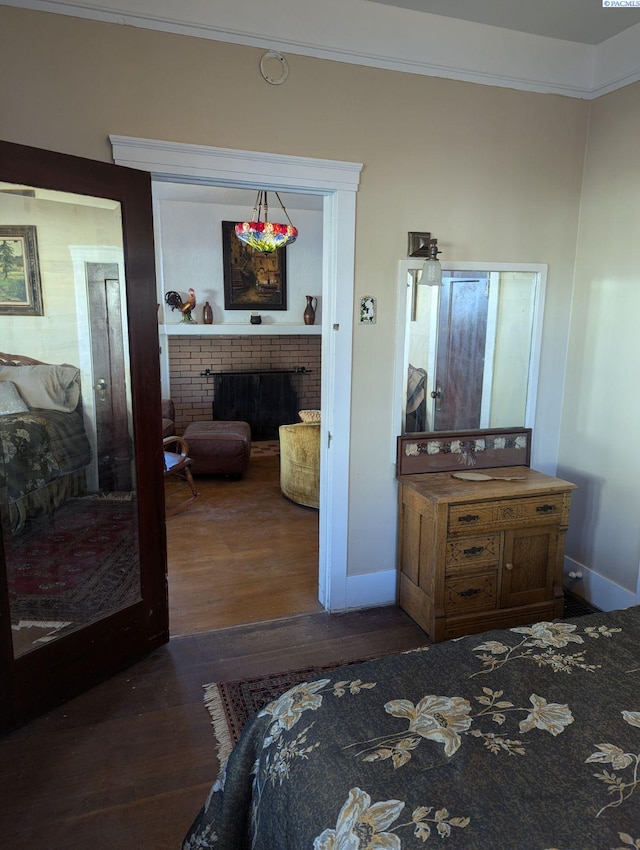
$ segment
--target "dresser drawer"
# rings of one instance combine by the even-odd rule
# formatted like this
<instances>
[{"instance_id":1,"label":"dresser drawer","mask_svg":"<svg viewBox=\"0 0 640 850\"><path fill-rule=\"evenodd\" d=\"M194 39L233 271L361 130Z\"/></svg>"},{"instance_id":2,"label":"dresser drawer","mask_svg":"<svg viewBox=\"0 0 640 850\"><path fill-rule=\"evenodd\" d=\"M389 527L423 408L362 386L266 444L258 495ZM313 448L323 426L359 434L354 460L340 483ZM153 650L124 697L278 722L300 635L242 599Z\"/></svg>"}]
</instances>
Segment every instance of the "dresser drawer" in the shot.
<instances>
[{"instance_id":1,"label":"dresser drawer","mask_svg":"<svg viewBox=\"0 0 640 850\"><path fill-rule=\"evenodd\" d=\"M501 534L488 535L472 537L455 537L448 539L446 550L446 574L473 566L497 564L500 557Z\"/></svg>"},{"instance_id":2,"label":"dresser drawer","mask_svg":"<svg viewBox=\"0 0 640 850\"><path fill-rule=\"evenodd\" d=\"M474 575L462 575L458 577L446 579L444 607L447 613L460 612L471 609L493 610L497 604L497 571L487 573L482 573Z\"/></svg>"},{"instance_id":3,"label":"dresser drawer","mask_svg":"<svg viewBox=\"0 0 640 850\"><path fill-rule=\"evenodd\" d=\"M557 518L566 522L568 518L569 494L560 493L542 496L450 505L448 515L448 535L469 534L469 530L480 529L504 529L514 525L545 524Z\"/></svg>"}]
</instances>

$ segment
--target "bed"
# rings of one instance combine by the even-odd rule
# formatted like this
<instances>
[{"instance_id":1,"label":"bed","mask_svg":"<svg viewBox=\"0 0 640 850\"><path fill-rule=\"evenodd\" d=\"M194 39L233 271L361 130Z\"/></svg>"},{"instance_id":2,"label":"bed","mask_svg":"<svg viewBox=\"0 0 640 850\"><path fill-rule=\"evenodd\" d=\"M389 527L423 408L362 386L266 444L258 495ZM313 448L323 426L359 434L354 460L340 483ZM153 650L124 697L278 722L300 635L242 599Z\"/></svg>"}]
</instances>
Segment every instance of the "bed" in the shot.
<instances>
[{"instance_id":1,"label":"bed","mask_svg":"<svg viewBox=\"0 0 640 850\"><path fill-rule=\"evenodd\" d=\"M408 850L429 846L466 850L626 850L640 847L640 605L624 610L483 633L339 669L303 685L298 685L267 706L249 722L184 841L183 850L218 848L222 850Z\"/></svg>"},{"instance_id":2,"label":"bed","mask_svg":"<svg viewBox=\"0 0 640 850\"><path fill-rule=\"evenodd\" d=\"M28 357L0 353L0 497L11 535L23 531L30 517L53 512L71 497L79 495L86 487L86 468L91 459L91 451L82 416L79 370L75 366L46 364Z\"/></svg>"}]
</instances>

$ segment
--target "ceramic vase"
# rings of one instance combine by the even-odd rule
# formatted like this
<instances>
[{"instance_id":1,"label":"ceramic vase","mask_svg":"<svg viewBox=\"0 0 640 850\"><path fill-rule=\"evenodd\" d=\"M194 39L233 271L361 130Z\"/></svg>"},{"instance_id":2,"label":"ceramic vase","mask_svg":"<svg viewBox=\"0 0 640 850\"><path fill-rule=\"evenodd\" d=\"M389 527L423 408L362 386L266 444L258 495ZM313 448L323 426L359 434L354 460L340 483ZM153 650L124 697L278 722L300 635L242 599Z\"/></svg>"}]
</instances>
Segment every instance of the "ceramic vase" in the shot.
<instances>
[{"instance_id":1,"label":"ceramic vase","mask_svg":"<svg viewBox=\"0 0 640 850\"><path fill-rule=\"evenodd\" d=\"M314 296L306 295L307 303L303 314L304 324L307 325L313 325L315 321L317 303L317 299Z\"/></svg>"},{"instance_id":2,"label":"ceramic vase","mask_svg":"<svg viewBox=\"0 0 640 850\"><path fill-rule=\"evenodd\" d=\"M213 324L213 312L211 306L207 300L203 308L203 324Z\"/></svg>"}]
</instances>

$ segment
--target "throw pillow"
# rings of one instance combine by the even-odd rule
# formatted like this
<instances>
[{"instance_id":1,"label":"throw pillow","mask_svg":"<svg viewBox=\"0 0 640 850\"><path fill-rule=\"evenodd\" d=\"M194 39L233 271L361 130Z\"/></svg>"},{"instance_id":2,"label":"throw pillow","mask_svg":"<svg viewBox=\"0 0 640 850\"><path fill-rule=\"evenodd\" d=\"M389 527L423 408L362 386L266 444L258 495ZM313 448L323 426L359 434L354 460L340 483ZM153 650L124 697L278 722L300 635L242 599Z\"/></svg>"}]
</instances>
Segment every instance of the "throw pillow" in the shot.
<instances>
[{"instance_id":1,"label":"throw pillow","mask_svg":"<svg viewBox=\"0 0 640 850\"><path fill-rule=\"evenodd\" d=\"M319 422L321 417L321 412L318 410L309 409L307 410L302 410L298 412L301 421L306 422Z\"/></svg>"},{"instance_id":2,"label":"throw pillow","mask_svg":"<svg viewBox=\"0 0 640 850\"><path fill-rule=\"evenodd\" d=\"M4 415L28 412L29 409L20 395L14 383L7 380L0 380L0 415Z\"/></svg>"},{"instance_id":3,"label":"throw pillow","mask_svg":"<svg viewBox=\"0 0 640 850\"><path fill-rule=\"evenodd\" d=\"M80 396L79 371L75 366L41 364L39 365L9 366L0 366L0 381L11 381L16 385L23 399L30 408L50 409L71 412L75 410L78 404Z\"/></svg>"}]
</instances>

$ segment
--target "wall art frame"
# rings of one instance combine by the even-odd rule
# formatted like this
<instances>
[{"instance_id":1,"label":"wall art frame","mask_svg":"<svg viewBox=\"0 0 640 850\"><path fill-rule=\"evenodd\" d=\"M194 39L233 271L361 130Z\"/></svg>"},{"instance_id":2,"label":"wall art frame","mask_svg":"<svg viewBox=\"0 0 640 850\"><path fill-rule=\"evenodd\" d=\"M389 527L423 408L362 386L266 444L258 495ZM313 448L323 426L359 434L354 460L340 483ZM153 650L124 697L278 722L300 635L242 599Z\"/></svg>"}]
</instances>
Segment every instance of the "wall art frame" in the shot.
<instances>
[{"instance_id":1,"label":"wall art frame","mask_svg":"<svg viewBox=\"0 0 640 850\"><path fill-rule=\"evenodd\" d=\"M510 428L506 429L482 429L464 432L433 432L398 436L397 444L397 475L430 473L450 471L476 470L512 466L530 466L532 428Z\"/></svg>"},{"instance_id":2,"label":"wall art frame","mask_svg":"<svg viewBox=\"0 0 640 850\"><path fill-rule=\"evenodd\" d=\"M269 253L257 252L239 240L235 234L235 222L222 221L224 300L225 310L248 310L283 311L287 309L287 263L286 246Z\"/></svg>"},{"instance_id":3,"label":"wall art frame","mask_svg":"<svg viewBox=\"0 0 640 850\"><path fill-rule=\"evenodd\" d=\"M0 315L44 315L36 227L32 225L1 225L0 230Z\"/></svg>"}]
</instances>

